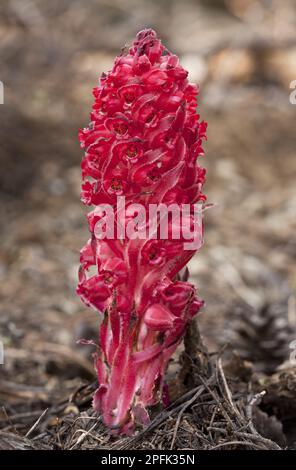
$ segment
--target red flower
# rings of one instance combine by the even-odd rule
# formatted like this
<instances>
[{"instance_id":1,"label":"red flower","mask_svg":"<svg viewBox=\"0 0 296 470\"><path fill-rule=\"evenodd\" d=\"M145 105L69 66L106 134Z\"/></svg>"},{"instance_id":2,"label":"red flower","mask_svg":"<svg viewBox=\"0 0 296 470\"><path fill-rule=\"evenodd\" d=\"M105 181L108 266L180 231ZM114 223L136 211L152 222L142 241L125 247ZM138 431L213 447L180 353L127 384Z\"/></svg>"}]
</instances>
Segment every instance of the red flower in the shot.
<instances>
[{"instance_id":1,"label":"red flower","mask_svg":"<svg viewBox=\"0 0 296 470\"><path fill-rule=\"evenodd\" d=\"M77 292L85 303L90 306L96 307L99 311L103 311L105 306L105 302L110 295L110 291L104 275L100 275L98 276L94 276L90 278L79 283L78 287Z\"/></svg>"},{"instance_id":2,"label":"red flower","mask_svg":"<svg viewBox=\"0 0 296 470\"><path fill-rule=\"evenodd\" d=\"M167 253L165 247L164 249L164 245L163 241L154 240L150 240L152 241L147 242L142 251L142 263L147 264L147 263L153 266L163 266L166 260Z\"/></svg>"},{"instance_id":3,"label":"red flower","mask_svg":"<svg viewBox=\"0 0 296 470\"><path fill-rule=\"evenodd\" d=\"M181 314L184 310L186 305L187 305L193 301L195 297L195 287L187 282L177 281L176 282L169 284L161 293L163 299L167 304L171 310L177 314Z\"/></svg>"},{"instance_id":4,"label":"red flower","mask_svg":"<svg viewBox=\"0 0 296 470\"><path fill-rule=\"evenodd\" d=\"M146 325L154 331L166 331L172 329L174 325L175 318L169 310L163 306L159 304L154 304L148 308L144 315L144 321Z\"/></svg>"}]
</instances>

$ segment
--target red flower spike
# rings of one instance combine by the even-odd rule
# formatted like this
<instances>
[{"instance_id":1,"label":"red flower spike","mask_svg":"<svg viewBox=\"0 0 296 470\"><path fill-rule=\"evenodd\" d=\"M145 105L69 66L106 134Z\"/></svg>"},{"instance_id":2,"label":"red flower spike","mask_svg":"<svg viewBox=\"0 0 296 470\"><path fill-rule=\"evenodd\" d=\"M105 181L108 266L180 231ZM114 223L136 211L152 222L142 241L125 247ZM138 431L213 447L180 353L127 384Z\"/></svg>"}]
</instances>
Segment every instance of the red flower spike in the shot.
<instances>
[{"instance_id":1,"label":"red flower spike","mask_svg":"<svg viewBox=\"0 0 296 470\"><path fill-rule=\"evenodd\" d=\"M136 422L145 425L149 422L148 406L155 404L165 397L165 402L169 403L164 382L164 376L169 359L182 339L188 324L204 303L198 299L194 285L178 279L178 274L197 250L184 250L184 239L173 239L174 220L169 223L167 240L148 236L144 239L123 238L103 239L96 236L95 226L105 214L100 204L108 204L116 208L117 196L124 196L128 214L125 218L120 208L119 223L125 230L131 222L133 211L127 208L132 204L142 204L148 218L149 204L191 204L206 201L201 188L205 180L205 170L200 166L198 157L204 154L202 146L207 126L196 113L198 88L187 80L187 73L179 63L178 57L166 50L152 29L140 31L130 49L116 58L112 70L101 76L99 85L93 92L95 102L92 109L90 126L79 131L79 139L85 155L81 165L83 179L81 197L83 204L95 206L88 216L91 238L81 251L78 293L85 303L103 313L104 317L100 328L99 351L95 356L99 387L94 397L93 406L100 411L106 424L115 433L132 433ZM189 214L185 220L190 235L192 218ZM202 227L199 234L202 241Z\"/></svg>"}]
</instances>

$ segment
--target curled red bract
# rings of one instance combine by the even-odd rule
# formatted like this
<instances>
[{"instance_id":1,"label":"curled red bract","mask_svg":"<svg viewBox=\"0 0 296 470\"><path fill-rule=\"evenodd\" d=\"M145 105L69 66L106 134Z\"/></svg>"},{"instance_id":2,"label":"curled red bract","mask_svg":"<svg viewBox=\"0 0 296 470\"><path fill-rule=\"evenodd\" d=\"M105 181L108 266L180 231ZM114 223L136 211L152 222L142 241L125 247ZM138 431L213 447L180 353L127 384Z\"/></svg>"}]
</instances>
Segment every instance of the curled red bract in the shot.
<instances>
[{"instance_id":1,"label":"curled red bract","mask_svg":"<svg viewBox=\"0 0 296 470\"><path fill-rule=\"evenodd\" d=\"M166 50L152 29L140 31L131 47L116 58L112 70L101 76L99 86L94 89L94 103L89 127L80 131L79 138L85 154L81 167L83 180L81 196L82 202L95 208L88 215L91 238L81 251L79 283L77 290L83 301L103 313L99 339L99 350L95 358L99 387L94 398L94 407L100 410L106 425L119 432L130 433L134 429L135 421L145 423L149 421L147 407L161 400L164 373L169 359L182 339L187 326L202 305L192 284L179 280L178 274L198 249L184 249L185 231L183 239L175 239L171 236L176 227L173 220L168 221L168 238L155 237L151 234L143 238L125 238L115 233L113 238L101 238L96 231L97 224L103 220L104 210L103 205L113 208L119 225L125 230L132 221L134 203L142 207L147 215L151 204L191 204L202 203L206 200L202 190L206 172L198 163L198 156L203 155L202 142L206 137L206 125L196 113L198 88L187 81L187 73L179 63L178 57ZM125 216L117 204L119 195L125 198L126 212ZM188 213L182 224L193 225L192 213ZM138 225L145 228L146 220ZM202 226L197 229L202 234Z\"/></svg>"}]
</instances>

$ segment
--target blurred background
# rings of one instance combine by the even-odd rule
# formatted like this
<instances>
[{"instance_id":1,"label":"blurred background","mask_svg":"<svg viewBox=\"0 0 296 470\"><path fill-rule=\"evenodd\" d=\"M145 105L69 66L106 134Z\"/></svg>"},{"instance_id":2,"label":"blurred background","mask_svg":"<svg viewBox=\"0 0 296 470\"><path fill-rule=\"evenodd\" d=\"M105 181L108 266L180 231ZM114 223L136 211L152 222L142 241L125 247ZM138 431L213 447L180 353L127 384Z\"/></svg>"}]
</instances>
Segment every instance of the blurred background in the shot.
<instances>
[{"instance_id":1,"label":"blurred background","mask_svg":"<svg viewBox=\"0 0 296 470\"><path fill-rule=\"evenodd\" d=\"M1 196L0 337L5 346L5 362L0 371L0 399L8 413L25 408L33 398L51 395L53 400L65 396L84 378L88 380L93 376L90 348L74 344L78 338L92 336L98 322L96 314L82 305L75 293L80 248L88 238L85 210L79 200L81 151L77 141L77 129L87 125L92 102L92 91L102 71L108 70L122 46L131 42L137 32L145 27L155 28L166 46L179 55L182 65L189 70L189 79L200 84L199 113L209 124L204 165L209 169L205 192L215 207L206 212L204 247L190 263L191 274L206 305L199 322L205 342L211 351L216 351L227 342L257 370L270 374L289 358L291 341L296 338L295 292L296 282L296 241L295 237L296 193L295 188L296 106L290 102L290 82L296 79L296 0L52 0L0 0L0 79L4 85L4 104L0 105L0 192Z\"/></svg>"}]
</instances>

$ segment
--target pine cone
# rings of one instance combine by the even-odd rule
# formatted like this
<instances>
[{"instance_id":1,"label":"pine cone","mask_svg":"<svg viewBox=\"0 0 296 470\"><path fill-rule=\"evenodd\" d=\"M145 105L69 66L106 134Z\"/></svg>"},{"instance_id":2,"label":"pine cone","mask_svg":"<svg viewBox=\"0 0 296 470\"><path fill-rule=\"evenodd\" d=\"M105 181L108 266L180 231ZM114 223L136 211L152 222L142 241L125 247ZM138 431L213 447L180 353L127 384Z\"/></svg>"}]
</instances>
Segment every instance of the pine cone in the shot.
<instances>
[{"instance_id":1,"label":"pine cone","mask_svg":"<svg viewBox=\"0 0 296 470\"><path fill-rule=\"evenodd\" d=\"M288 311L288 299L286 298L271 304L266 302L263 307L257 310L247 306L238 306L234 312L236 319L232 325L229 339L232 345L237 351L242 358L253 362L255 370L270 373L274 372L277 367L289 358L290 352L289 346L292 340L296 338L296 327L289 322Z\"/></svg>"}]
</instances>

